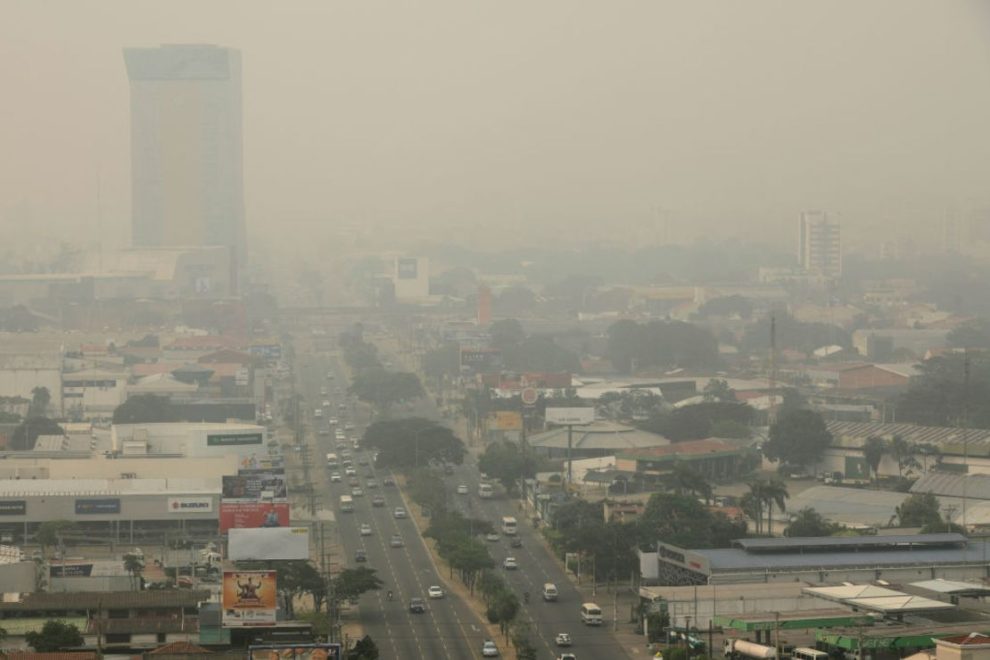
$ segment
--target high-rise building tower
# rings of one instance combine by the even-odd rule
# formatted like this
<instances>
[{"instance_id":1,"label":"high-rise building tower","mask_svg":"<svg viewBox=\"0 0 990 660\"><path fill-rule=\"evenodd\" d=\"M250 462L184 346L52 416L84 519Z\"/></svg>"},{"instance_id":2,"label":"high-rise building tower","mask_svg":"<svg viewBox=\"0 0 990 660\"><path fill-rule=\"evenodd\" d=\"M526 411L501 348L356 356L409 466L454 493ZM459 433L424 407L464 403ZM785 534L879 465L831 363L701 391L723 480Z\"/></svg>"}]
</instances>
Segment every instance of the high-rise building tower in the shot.
<instances>
[{"instance_id":1,"label":"high-rise building tower","mask_svg":"<svg viewBox=\"0 0 990 660\"><path fill-rule=\"evenodd\" d=\"M799 236L798 257L799 265L807 272L820 275L827 278L839 278L842 272L842 260L839 224L829 220L827 213L819 211L809 211L801 214L799 222Z\"/></svg>"},{"instance_id":2,"label":"high-rise building tower","mask_svg":"<svg viewBox=\"0 0 990 660\"><path fill-rule=\"evenodd\" d=\"M241 52L211 45L165 45L158 48L125 48L124 58L130 82L131 116L132 239L134 246L186 246L223 245L229 247L235 276L242 270L246 253L242 166Z\"/></svg>"}]
</instances>

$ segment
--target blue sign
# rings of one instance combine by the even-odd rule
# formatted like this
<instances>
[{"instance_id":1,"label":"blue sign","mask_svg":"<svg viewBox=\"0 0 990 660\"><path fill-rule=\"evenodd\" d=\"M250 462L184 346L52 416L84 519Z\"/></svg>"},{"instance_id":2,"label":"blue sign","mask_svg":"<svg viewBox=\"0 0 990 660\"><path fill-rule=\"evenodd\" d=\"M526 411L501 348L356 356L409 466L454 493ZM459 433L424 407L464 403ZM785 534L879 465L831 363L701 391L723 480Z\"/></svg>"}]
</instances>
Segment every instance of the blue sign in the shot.
<instances>
[{"instance_id":1,"label":"blue sign","mask_svg":"<svg viewBox=\"0 0 990 660\"><path fill-rule=\"evenodd\" d=\"M121 513L121 500L118 498L103 498L99 499L77 499L75 502L75 513L78 515L94 515L117 514Z\"/></svg>"}]
</instances>

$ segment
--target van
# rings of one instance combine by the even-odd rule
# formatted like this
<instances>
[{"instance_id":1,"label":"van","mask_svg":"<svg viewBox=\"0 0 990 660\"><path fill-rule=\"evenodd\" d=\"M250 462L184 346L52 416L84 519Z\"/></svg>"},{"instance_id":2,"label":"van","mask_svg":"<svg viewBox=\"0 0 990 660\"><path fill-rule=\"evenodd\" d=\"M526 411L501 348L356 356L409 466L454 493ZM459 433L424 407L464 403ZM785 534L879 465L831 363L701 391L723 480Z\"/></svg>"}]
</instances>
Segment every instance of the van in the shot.
<instances>
[{"instance_id":1,"label":"van","mask_svg":"<svg viewBox=\"0 0 990 660\"><path fill-rule=\"evenodd\" d=\"M596 604L592 602L588 602L581 605L581 621L586 625L593 626L597 626L601 625L603 621L601 608Z\"/></svg>"},{"instance_id":2,"label":"van","mask_svg":"<svg viewBox=\"0 0 990 660\"><path fill-rule=\"evenodd\" d=\"M545 583L543 586L542 597L543 595L543 600L548 602L552 601L556 601L558 598L558 591L556 585L552 583Z\"/></svg>"}]
</instances>

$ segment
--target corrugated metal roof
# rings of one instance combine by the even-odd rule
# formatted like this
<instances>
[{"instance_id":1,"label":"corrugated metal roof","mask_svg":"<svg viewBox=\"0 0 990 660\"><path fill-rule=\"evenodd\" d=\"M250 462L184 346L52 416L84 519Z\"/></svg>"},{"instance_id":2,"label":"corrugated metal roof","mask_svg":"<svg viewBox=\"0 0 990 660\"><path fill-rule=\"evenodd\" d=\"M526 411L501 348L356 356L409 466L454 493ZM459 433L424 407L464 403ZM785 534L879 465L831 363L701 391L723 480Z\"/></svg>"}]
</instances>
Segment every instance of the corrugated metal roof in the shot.
<instances>
[{"instance_id":1,"label":"corrugated metal roof","mask_svg":"<svg viewBox=\"0 0 990 660\"><path fill-rule=\"evenodd\" d=\"M966 594L977 595L990 595L990 588L980 584L968 582L948 580L939 578L935 579L910 583L909 586L925 590L943 594L962 595Z\"/></svg>"},{"instance_id":2,"label":"corrugated metal roof","mask_svg":"<svg viewBox=\"0 0 990 660\"><path fill-rule=\"evenodd\" d=\"M885 614L892 614L910 612L917 612L952 609L956 607L952 604L922 597L903 594L898 596L874 598L858 598L850 599L843 601L848 605L859 609L873 611Z\"/></svg>"},{"instance_id":3,"label":"corrugated metal roof","mask_svg":"<svg viewBox=\"0 0 990 660\"><path fill-rule=\"evenodd\" d=\"M957 563L985 564L990 556L990 542L970 539L965 547L935 548L919 548L896 550L811 552L797 553L752 554L737 548L691 550L691 552L707 559L713 572L762 571L773 573L779 570L796 569L828 570L840 567L862 566L880 568L887 566L926 566Z\"/></svg>"},{"instance_id":4,"label":"corrugated metal roof","mask_svg":"<svg viewBox=\"0 0 990 660\"><path fill-rule=\"evenodd\" d=\"M618 451L671 444L669 440L663 436L612 422L597 421L588 425L574 428L572 432L572 449L596 449ZM566 449L568 442L568 430L564 428L557 428L530 436L528 440L531 447L538 448Z\"/></svg>"},{"instance_id":5,"label":"corrugated metal roof","mask_svg":"<svg viewBox=\"0 0 990 660\"><path fill-rule=\"evenodd\" d=\"M990 500L990 475L980 474L954 474L935 471L924 475L911 486L910 493L931 493L942 496L965 497L972 499Z\"/></svg>"},{"instance_id":6,"label":"corrugated metal roof","mask_svg":"<svg viewBox=\"0 0 990 660\"><path fill-rule=\"evenodd\" d=\"M802 589L803 593L830 600L840 602L855 598L872 598L898 596L904 596L902 592L869 584L861 585L851 584L826 587L807 587Z\"/></svg>"},{"instance_id":7,"label":"corrugated metal roof","mask_svg":"<svg viewBox=\"0 0 990 660\"><path fill-rule=\"evenodd\" d=\"M941 533L939 534L906 534L883 536L827 537L752 538L734 540L732 544L749 552L761 552L779 550L799 550L807 548L865 548L905 546L921 547L928 546L939 546L953 544L966 544L967 538L959 533Z\"/></svg>"},{"instance_id":8,"label":"corrugated metal roof","mask_svg":"<svg viewBox=\"0 0 990 660\"><path fill-rule=\"evenodd\" d=\"M897 423L851 422L832 421L827 423L827 427L835 439L835 444L853 448L861 448L868 437L875 436L887 439L898 436L911 444L931 444L937 446L945 453L962 453L964 444L972 455L990 455L990 430L978 429L965 429L953 427L936 427Z\"/></svg>"}]
</instances>

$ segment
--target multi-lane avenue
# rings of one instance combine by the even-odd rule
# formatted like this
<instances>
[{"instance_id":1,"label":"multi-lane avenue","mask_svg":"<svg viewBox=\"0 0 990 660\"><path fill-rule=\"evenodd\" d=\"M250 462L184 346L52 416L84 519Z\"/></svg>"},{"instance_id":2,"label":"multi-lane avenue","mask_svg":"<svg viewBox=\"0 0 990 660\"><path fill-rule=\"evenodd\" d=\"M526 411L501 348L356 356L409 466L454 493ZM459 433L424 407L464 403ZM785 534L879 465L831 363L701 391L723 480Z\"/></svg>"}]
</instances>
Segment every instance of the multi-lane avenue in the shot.
<instances>
[{"instance_id":1,"label":"multi-lane avenue","mask_svg":"<svg viewBox=\"0 0 990 660\"><path fill-rule=\"evenodd\" d=\"M337 563L350 567L362 565L375 569L385 585L382 590L363 595L357 605L359 622L387 658L448 658L452 660L481 657L482 642L489 637L484 626L469 606L449 592L441 600L427 597L429 586L444 586L413 519L395 517L395 507L409 508L399 488L384 484L391 475L375 467L370 456L353 446L367 422L346 395L346 373L336 353L307 353L298 365L298 375L306 400L313 430L325 430L315 437L316 455L310 457L312 469L327 469L322 464L324 455L334 452L356 472L353 482L343 466L332 470L340 473L340 482L321 479L323 506L334 510L343 556L335 558ZM467 516L489 520L497 529L502 516L516 516L521 547L510 548L508 536L488 544L496 565L523 603L523 615L530 623L540 658L555 658L565 650L584 660L626 658L610 632L614 613L611 595L603 591L594 597L604 612L605 625L588 628L581 623L580 606L585 600L529 523L529 517L520 509L518 500L480 498L476 492L481 476L470 453L464 463L443 478L453 505ZM430 400L423 398L412 412L439 421L440 415ZM341 511L340 496L351 495L355 484L365 492L353 498L353 512ZM557 602L545 602L541 596L545 582L555 584L560 593ZM571 649L556 648L554 639L561 632L569 633L574 643ZM410 612L409 603L412 598L424 599L427 611L421 613ZM509 555L518 559L518 570L503 570L501 561ZM382 506L371 505L375 495L385 498ZM363 552L367 563L356 563L358 550ZM458 485L467 486L467 494L456 494ZM347 424L351 425L341 438L335 434ZM361 535L361 525L367 525L371 534ZM315 418L315 407L328 409ZM495 639L504 652L506 641ZM336 418L337 424L330 428L329 419ZM386 598L388 590L393 592L393 600ZM401 544L391 542L394 536Z\"/></svg>"}]
</instances>

